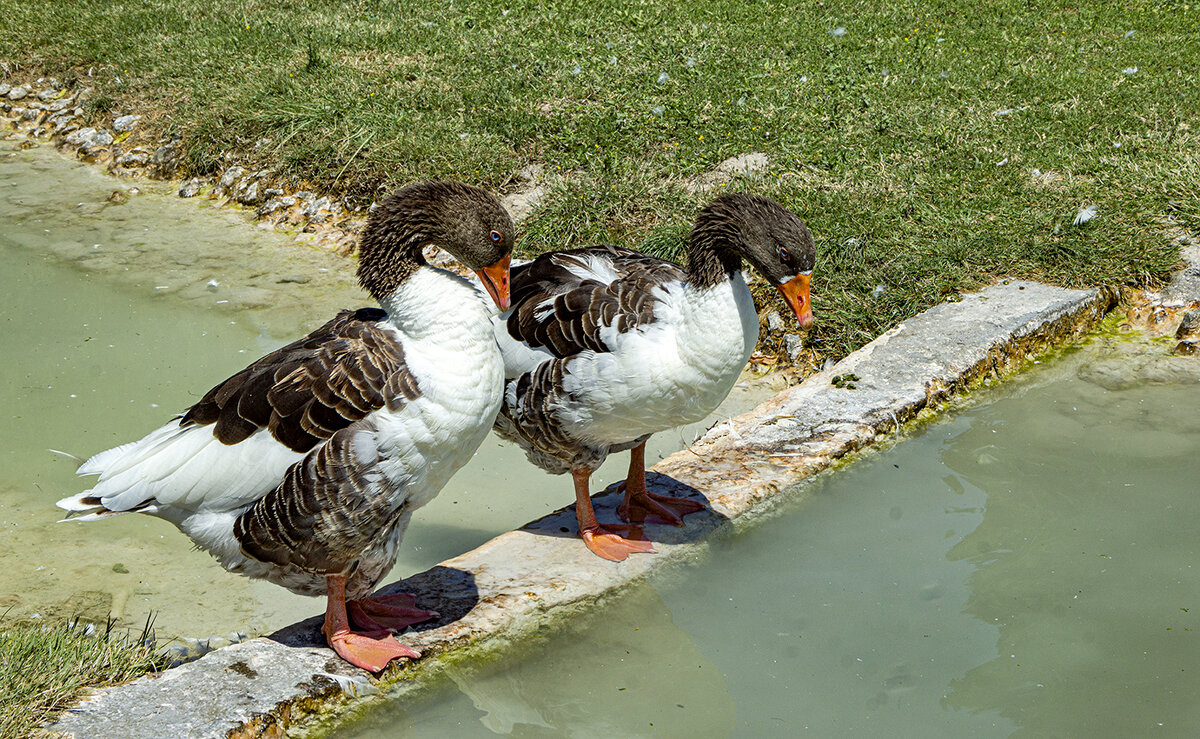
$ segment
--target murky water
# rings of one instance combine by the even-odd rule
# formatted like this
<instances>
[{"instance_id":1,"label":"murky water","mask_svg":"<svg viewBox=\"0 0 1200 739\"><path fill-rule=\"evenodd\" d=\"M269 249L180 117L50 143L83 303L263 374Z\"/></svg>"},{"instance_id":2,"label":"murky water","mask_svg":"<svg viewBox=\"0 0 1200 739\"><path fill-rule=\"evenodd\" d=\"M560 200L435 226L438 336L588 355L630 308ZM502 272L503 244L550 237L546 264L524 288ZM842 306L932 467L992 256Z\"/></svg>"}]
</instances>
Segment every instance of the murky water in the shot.
<instances>
[{"instance_id":1,"label":"murky water","mask_svg":"<svg viewBox=\"0 0 1200 739\"><path fill-rule=\"evenodd\" d=\"M781 736L998 737L1197 736L1200 730L1200 452L1200 360L1166 356L1162 345L1104 340L1038 367L994 391L979 391L971 408L952 414L911 440L814 482L806 499L758 528L718 543L704 561L640 589L565 633L475 669L455 668L440 688L396 700L337 736L370 739L395 736Z\"/></svg>"},{"instance_id":2,"label":"murky water","mask_svg":"<svg viewBox=\"0 0 1200 739\"><path fill-rule=\"evenodd\" d=\"M91 524L61 523L54 501L87 486L72 474L77 463L48 449L83 457L141 436L194 402L215 384L257 357L316 327L340 308L371 304L354 285L351 262L295 243L290 237L257 229L241 214L175 198L157 185L117 181L43 147L22 151L0 140L0 345L5 349L0 376L8 390L0 432L0 559L0 611L15 617L116 617L136 627L153 611L159 638L266 632L323 611L323 602L228 574L167 523L133 514ZM527 464L519 451L490 437L474 460L413 520L392 579L422 570L572 501L570 478L548 476ZM770 393L754 384L736 389L720 412L722 417L742 411ZM699 426L655 436L649 460L681 447ZM593 477L596 488L623 477L627 455L618 455Z\"/></svg>"}]
</instances>

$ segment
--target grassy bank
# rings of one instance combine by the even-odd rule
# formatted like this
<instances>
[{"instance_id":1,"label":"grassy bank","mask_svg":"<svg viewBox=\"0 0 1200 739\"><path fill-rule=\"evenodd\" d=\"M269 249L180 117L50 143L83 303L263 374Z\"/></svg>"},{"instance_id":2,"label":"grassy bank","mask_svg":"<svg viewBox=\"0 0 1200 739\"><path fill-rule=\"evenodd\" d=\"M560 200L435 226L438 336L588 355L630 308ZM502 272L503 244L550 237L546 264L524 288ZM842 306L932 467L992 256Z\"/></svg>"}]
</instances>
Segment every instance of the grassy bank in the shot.
<instances>
[{"instance_id":1,"label":"grassy bank","mask_svg":"<svg viewBox=\"0 0 1200 739\"><path fill-rule=\"evenodd\" d=\"M0 622L0 737L21 737L33 735L36 729L76 699L84 687L101 687L126 681L162 667L163 661L146 642L147 631L137 639L102 627L97 634L84 625L64 624L48 625L31 622Z\"/></svg>"},{"instance_id":2,"label":"grassy bank","mask_svg":"<svg viewBox=\"0 0 1200 739\"><path fill-rule=\"evenodd\" d=\"M182 136L189 173L218 173L236 159L278 167L298 180L364 203L397 183L424 177L456 177L508 192L523 165L539 162L550 173L570 173L523 228L522 248L529 253L611 239L676 256L694 212L711 194L688 194L683 183L730 156L757 150L773 161L760 180L730 185L775 196L806 217L819 243L813 345L823 354L840 355L923 308L1003 274L1073 285L1151 282L1173 266L1176 254L1161 235L1164 217L1199 230L1200 7L1184 3L854 2L795 3L718 0L670 4L496 0L407 3L64 0L55 4L0 0L0 58L19 64L17 74L91 75L96 116L142 112L144 129ZM1082 206L1095 205L1097 217L1081 227L1071 223Z\"/></svg>"}]
</instances>

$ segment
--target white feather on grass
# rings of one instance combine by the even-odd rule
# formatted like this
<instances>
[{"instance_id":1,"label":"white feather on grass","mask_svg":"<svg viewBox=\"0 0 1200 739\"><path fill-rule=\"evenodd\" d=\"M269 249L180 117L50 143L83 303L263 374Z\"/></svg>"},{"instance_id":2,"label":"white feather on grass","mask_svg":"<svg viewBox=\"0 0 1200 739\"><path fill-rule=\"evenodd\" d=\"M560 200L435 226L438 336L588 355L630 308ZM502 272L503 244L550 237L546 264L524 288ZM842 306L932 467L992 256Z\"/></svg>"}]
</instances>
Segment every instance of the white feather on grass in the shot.
<instances>
[{"instance_id":1,"label":"white feather on grass","mask_svg":"<svg viewBox=\"0 0 1200 739\"><path fill-rule=\"evenodd\" d=\"M1098 209L1093 205L1087 205L1080 208L1072 223L1073 226L1080 226L1090 221L1096 217L1098 213Z\"/></svg>"}]
</instances>

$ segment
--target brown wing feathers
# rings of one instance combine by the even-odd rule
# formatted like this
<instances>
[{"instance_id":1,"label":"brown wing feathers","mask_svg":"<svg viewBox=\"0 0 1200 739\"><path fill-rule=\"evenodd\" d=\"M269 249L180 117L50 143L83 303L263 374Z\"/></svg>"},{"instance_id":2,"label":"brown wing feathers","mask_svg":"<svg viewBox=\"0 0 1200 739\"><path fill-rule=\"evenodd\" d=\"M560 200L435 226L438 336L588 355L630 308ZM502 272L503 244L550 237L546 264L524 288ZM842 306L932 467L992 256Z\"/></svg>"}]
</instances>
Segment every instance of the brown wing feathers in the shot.
<instances>
[{"instance_id":1,"label":"brown wing feathers","mask_svg":"<svg viewBox=\"0 0 1200 739\"><path fill-rule=\"evenodd\" d=\"M294 451L306 452L344 427L387 405L391 410L421 394L416 380L405 364L402 347L390 333L376 325L386 314L377 308L343 312L311 334L260 359L208 392L200 401L185 413L180 426L214 424L214 435L224 444L237 444L261 428L267 428L275 439Z\"/></svg>"},{"instance_id":2,"label":"brown wing feathers","mask_svg":"<svg viewBox=\"0 0 1200 739\"><path fill-rule=\"evenodd\" d=\"M376 540L387 536L386 527L398 520L393 499L381 493L374 463L363 464L363 460L376 456L370 433L361 433L358 428L339 430L330 439L291 467L280 486L259 500L235 521L234 534L245 552L256 559L282 565L292 565L310 572L333 574L341 572Z\"/></svg>"},{"instance_id":3,"label":"brown wing feathers","mask_svg":"<svg viewBox=\"0 0 1200 739\"><path fill-rule=\"evenodd\" d=\"M671 263L618 247L599 246L544 255L527 264L513 268L511 280L512 301L515 308L508 318L507 328L510 335L532 347L545 347L561 359L584 351L606 352L612 350L603 340L602 329L613 325L621 334L652 321L654 317L653 287L668 281L687 279L681 268ZM579 276L587 269L589 258L605 261L616 275L616 279L606 281Z\"/></svg>"}]
</instances>

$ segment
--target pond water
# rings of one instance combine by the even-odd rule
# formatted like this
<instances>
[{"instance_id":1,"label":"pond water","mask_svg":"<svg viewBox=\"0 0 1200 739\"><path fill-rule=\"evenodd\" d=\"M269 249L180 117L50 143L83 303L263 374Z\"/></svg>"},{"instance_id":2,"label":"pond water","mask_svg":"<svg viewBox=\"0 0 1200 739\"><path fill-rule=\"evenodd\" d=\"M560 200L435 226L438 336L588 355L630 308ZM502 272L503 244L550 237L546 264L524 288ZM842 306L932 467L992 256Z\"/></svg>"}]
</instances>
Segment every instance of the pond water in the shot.
<instances>
[{"instance_id":1,"label":"pond water","mask_svg":"<svg viewBox=\"0 0 1200 739\"><path fill-rule=\"evenodd\" d=\"M265 353L318 326L339 309L371 304L354 284L352 262L297 243L289 236L257 229L243 213L173 197L164 185L116 180L44 147L22 150L13 142L0 141L0 342L4 349L0 377L8 391L0 434L0 555L6 574L0 581L0 613L10 618L115 618L136 628L153 612L159 639L267 632L323 611L324 602L226 573L171 525L148 516L130 515L93 523L60 523L55 501L88 485L72 474L78 462L51 449L82 458L143 435L199 399L213 385ZM431 504L414 517L391 580L421 571L573 501L569 477L549 477L527 463L519 450L492 437ZM770 394L762 381L749 381L735 389L716 417L737 414ZM647 459L654 460L678 448L706 423L655 436ZM617 455L592 478L595 488L622 478L628 455Z\"/></svg>"},{"instance_id":2,"label":"pond water","mask_svg":"<svg viewBox=\"0 0 1200 739\"><path fill-rule=\"evenodd\" d=\"M1200 736L1200 462L1200 360L1166 356L1166 345L1100 338L974 397L970 407L945 416L911 439L811 482L797 503L759 527L716 543L704 560L651 582L569 628L486 665L452 667L440 683L392 700L336 736L369 739L398 736L782 736L995 737Z\"/></svg>"}]
</instances>

